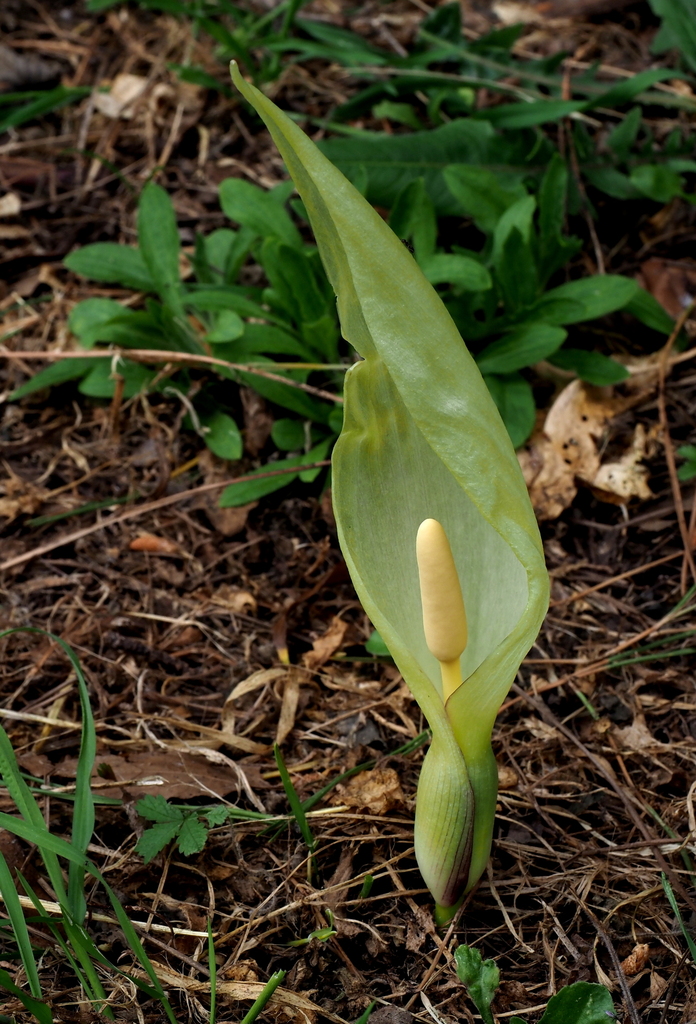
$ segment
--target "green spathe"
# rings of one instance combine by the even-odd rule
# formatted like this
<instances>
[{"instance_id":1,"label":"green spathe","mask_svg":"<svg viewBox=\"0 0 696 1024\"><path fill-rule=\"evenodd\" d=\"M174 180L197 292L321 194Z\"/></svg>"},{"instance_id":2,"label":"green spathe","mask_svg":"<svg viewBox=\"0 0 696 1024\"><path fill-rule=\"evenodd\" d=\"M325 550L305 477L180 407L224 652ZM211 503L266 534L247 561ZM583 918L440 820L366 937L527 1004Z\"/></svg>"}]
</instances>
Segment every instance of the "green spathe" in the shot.
<instances>
[{"instance_id":1,"label":"green spathe","mask_svg":"<svg viewBox=\"0 0 696 1024\"><path fill-rule=\"evenodd\" d=\"M336 293L343 335L364 358L346 374L344 426L333 455L333 499L341 547L363 606L383 638L429 722L434 736L420 780L416 818L416 849L421 873L439 905L452 908L483 872L490 848L497 782L490 742L493 721L521 662L535 638L547 607L548 583L537 526L514 450L492 399L449 314L405 247L368 203L290 119L259 91L245 82L233 64L233 81L266 122L304 202L327 273ZM462 686L443 704L439 664L427 648L423 626L415 545L417 529L426 518L436 518L447 532L462 588L469 625L469 643L461 658Z\"/></svg>"}]
</instances>

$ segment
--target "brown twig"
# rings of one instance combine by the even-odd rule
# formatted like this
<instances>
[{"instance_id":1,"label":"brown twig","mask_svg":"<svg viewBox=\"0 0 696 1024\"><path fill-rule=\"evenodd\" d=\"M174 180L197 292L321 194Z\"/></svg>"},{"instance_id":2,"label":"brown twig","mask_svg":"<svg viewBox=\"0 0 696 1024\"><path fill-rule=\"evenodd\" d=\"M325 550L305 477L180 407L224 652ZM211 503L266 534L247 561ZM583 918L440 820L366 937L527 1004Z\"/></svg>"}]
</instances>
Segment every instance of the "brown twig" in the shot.
<instances>
[{"instance_id":1,"label":"brown twig","mask_svg":"<svg viewBox=\"0 0 696 1024\"><path fill-rule=\"evenodd\" d=\"M141 363L178 363L186 365L211 365L249 373L299 389L328 401L343 403L342 397L300 381L295 381L276 373L270 372L252 364L239 364L208 355L159 350L110 348L106 350L75 351L14 352L0 345L0 357L13 359L57 361L62 359L107 358L114 360L122 358ZM304 369L325 369L324 364L301 364ZM275 363L281 367L295 368L298 364Z\"/></svg>"}]
</instances>

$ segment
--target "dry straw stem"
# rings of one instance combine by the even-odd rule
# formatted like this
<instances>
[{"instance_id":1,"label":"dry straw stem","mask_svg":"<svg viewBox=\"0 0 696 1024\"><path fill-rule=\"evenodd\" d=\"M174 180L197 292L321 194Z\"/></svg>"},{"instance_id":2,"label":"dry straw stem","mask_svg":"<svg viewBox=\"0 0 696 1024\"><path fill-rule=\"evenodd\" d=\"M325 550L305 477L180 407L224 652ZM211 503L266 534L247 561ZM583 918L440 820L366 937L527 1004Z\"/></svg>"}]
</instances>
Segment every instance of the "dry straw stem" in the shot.
<instances>
[{"instance_id":1,"label":"dry straw stem","mask_svg":"<svg viewBox=\"0 0 696 1024\"><path fill-rule=\"evenodd\" d=\"M114 346L107 349L86 351L63 351L57 350L45 351L13 352L0 345L0 357L19 360L39 360L53 362L65 359L82 359L86 358L101 359L111 357L114 362L121 359L142 363L156 363L219 366L225 368L249 373L299 389L328 401L341 404L344 400L341 396L260 368L259 364L249 363L245 364L235 363L211 356L170 351L139 349L122 349ZM274 363L278 368L328 369L327 364L294 363ZM342 365L340 369L348 369Z\"/></svg>"}]
</instances>

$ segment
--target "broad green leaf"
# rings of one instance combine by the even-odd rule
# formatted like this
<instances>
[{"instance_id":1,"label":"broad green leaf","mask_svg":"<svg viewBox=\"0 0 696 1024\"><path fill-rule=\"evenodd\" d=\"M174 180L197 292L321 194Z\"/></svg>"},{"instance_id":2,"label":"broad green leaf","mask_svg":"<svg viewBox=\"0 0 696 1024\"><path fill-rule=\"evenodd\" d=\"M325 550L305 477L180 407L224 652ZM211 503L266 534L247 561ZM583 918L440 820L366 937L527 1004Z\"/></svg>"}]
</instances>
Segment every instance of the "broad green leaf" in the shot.
<instances>
[{"instance_id":1,"label":"broad green leaf","mask_svg":"<svg viewBox=\"0 0 696 1024\"><path fill-rule=\"evenodd\" d=\"M683 182L681 176L674 170L659 164L642 164L631 171L630 180L640 193L657 202L666 203L683 192Z\"/></svg>"},{"instance_id":2,"label":"broad green leaf","mask_svg":"<svg viewBox=\"0 0 696 1024\"><path fill-rule=\"evenodd\" d=\"M422 264L435 253L438 226L433 204L426 190L424 178L418 178L405 186L396 198L389 217L389 225L398 237L405 239L412 238L417 260Z\"/></svg>"},{"instance_id":3,"label":"broad green leaf","mask_svg":"<svg viewBox=\"0 0 696 1024\"><path fill-rule=\"evenodd\" d=\"M609 990L603 985L585 982L577 982L562 989L550 999L539 1024L606 1024L615 1019L614 1006Z\"/></svg>"},{"instance_id":4,"label":"broad green leaf","mask_svg":"<svg viewBox=\"0 0 696 1024\"><path fill-rule=\"evenodd\" d=\"M83 379L78 388L81 393L90 397L101 398L110 398L114 395L115 379L112 373L112 359L103 360L90 360L92 367L89 372ZM119 360L116 369L116 373L124 378L124 385L123 396L128 399L146 389L148 385L155 375L154 371L143 365L124 360Z\"/></svg>"},{"instance_id":5,"label":"broad green leaf","mask_svg":"<svg viewBox=\"0 0 696 1024\"><path fill-rule=\"evenodd\" d=\"M445 283L451 284L457 289L468 292L478 292L490 289L493 283L489 271L479 262L473 258L457 254L438 253L419 263L427 280L433 285Z\"/></svg>"},{"instance_id":6,"label":"broad green leaf","mask_svg":"<svg viewBox=\"0 0 696 1024\"><path fill-rule=\"evenodd\" d=\"M416 131L423 130L423 125L411 104L396 102L388 100L384 100L373 107L372 113L375 118L382 118L406 125Z\"/></svg>"},{"instance_id":7,"label":"broad green leaf","mask_svg":"<svg viewBox=\"0 0 696 1024\"><path fill-rule=\"evenodd\" d=\"M622 161L627 160L635 143L642 120L642 108L636 105L610 134L607 139L607 144Z\"/></svg>"},{"instance_id":8,"label":"broad green leaf","mask_svg":"<svg viewBox=\"0 0 696 1024\"><path fill-rule=\"evenodd\" d=\"M264 191L257 186L242 179L229 178L221 183L219 190L219 200L224 213L232 221L250 229L263 238L277 238L294 249L302 249L302 240L290 217L284 208L271 194Z\"/></svg>"},{"instance_id":9,"label":"broad green leaf","mask_svg":"<svg viewBox=\"0 0 696 1024\"><path fill-rule=\"evenodd\" d=\"M299 474L294 472L281 473L282 470L290 470L296 467L322 460L326 457L326 444L322 443L304 454L269 463L254 471L250 475L254 476L260 474L277 473L277 475L264 476L257 480L250 480L237 484L233 484L224 489L219 500L219 505L223 508L240 506L256 500L286 486L295 480Z\"/></svg>"},{"instance_id":10,"label":"broad green leaf","mask_svg":"<svg viewBox=\"0 0 696 1024\"><path fill-rule=\"evenodd\" d=\"M649 0L651 8L662 20L661 28L651 45L652 52L661 53L669 49L676 49L694 73L696 70L696 26L691 0Z\"/></svg>"},{"instance_id":11,"label":"broad green leaf","mask_svg":"<svg viewBox=\"0 0 696 1024\"><path fill-rule=\"evenodd\" d=\"M140 249L144 262L154 282L156 290L164 304L175 314L181 312L181 292L179 262L180 242L175 213L170 197L162 187L151 181L145 187L142 192L138 209L138 229Z\"/></svg>"},{"instance_id":12,"label":"broad green leaf","mask_svg":"<svg viewBox=\"0 0 696 1024\"><path fill-rule=\"evenodd\" d=\"M343 336L363 358L346 373L344 427L333 455L333 498L341 546L363 607L383 638L430 723L434 736L419 782L416 840L418 862L439 904L451 908L481 874L488 856L496 793L495 764L489 741L495 716L546 610L548 583L537 525L514 451L492 399L449 314L407 250L382 219L292 121L233 68L234 83L265 120L304 202L327 274L336 293ZM425 641L414 540L420 523L432 516L447 530L468 611L470 643L461 657L462 686L443 704L439 664Z\"/></svg>"},{"instance_id":13,"label":"broad green leaf","mask_svg":"<svg viewBox=\"0 0 696 1024\"><path fill-rule=\"evenodd\" d=\"M287 451L299 450L304 446L306 437L303 423L299 420L286 418L282 418L275 421L271 430L271 436L273 441L280 450Z\"/></svg>"},{"instance_id":14,"label":"broad green leaf","mask_svg":"<svg viewBox=\"0 0 696 1024\"><path fill-rule=\"evenodd\" d=\"M598 352L594 352L577 349L568 348L560 351L549 357L552 364L566 370L570 370L576 373L579 378L596 386L606 386L621 382L629 377L629 371L618 362Z\"/></svg>"},{"instance_id":15,"label":"broad green leaf","mask_svg":"<svg viewBox=\"0 0 696 1024\"><path fill-rule=\"evenodd\" d=\"M692 445L686 445L678 447L677 451L678 456L686 460L679 468L677 472L678 478L683 481L691 480L696 474L696 446Z\"/></svg>"},{"instance_id":16,"label":"broad green leaf","mask_svg":"<svg viewBox=\"0 0 696 1024\"><path fill-rule=\"evenodd\" d=\"M585 105L582 101L549 99L542 101L511 103L490 107L477 111L476 118L486 120L499 129L527 128L557 120L582 109Z\"/></svg>"},{"instance_id":17,"label":"broad green leaf","mask_svg":"<svg viewBox=\"0 0 696 1024\"><path fill-rule=\"evenodd\" d=\"M80 302L73 309L68 318L68 327L78 338L82 347L88 349L92 348L99 339L99 330L102 325L121 315L125 312L124 308L120 303L108 298L95 297Z\"/></svg>"},{"instance_id":18,"label":"broad green leaf","mask_svg":"<svg viewBox=\"0 0 696 1024\"><path fill-rule=\"evenodd\" d=\"M532 220L536 207L536 197L524 195L506 209L497 222L493 234L493 249L491 260L494 266L498 265L502 257L505 245L512 231L517 228L526 247L529 247L530 238L532 227Z\"/></svg>"},{"instance_id":19,"label":"broad green leaf","mask_svg":"<svg viewBox=\"0 0 696 1024\"><path fill-rule=\"evenodd\" d=\"M475 358L481 374L509 374L547 358L559 349L567 336L567 332L559 327L540 322L525 323L489 345Z\"/></svg>"},{"instance_id":20,"label":"broad green leaf","mask_svg":"<svg viewBox=\"0 0 696 1024\"><path fill-rule=\"evenodd\" d=\"M201 418L201 422L207 428L204 438L206 446L219 458L231 461L240 459L243 451L243 444L240 432L233 418L219 410L210 416Z\"/></svg>"},{"instance_id":21,"label":"broad green leaf","mask_svg":"<svg viewBox=\"0 0 696 1024\"><path fill-rule=\"evenodd\" d=\"M65 258L64 264L68 269L89 279L107 283L121 284L123 287L151 293L156 291L156 283L145 262L139 249L115 243L102 242L88 245L74 251Z\"/></svg>"},{"instance_id":22,"label":"broad green leaf","mask_svg":"<svg viewBox=\"0 0 696 1024\"><path fill-rule=\"evenodd\" d=\"M455 958L457 974L460 980L464 984L471 999L474 1003L485 1024L494 1024L493 1016L490 1007L500 983L499 969L493 960L483 960L480 951L476 948L461 944L455 950Z\"/></svg>"},{"instance_id":23,"label":"broad green leaf","mask_svg":"<svg viewBox=\"0 0 696 1024\"><path fill-rule=\"evenodd\" d=\"M540 290L538 273L531 246L525 239L517 226L513 226L506 238L496 262L497 282L505 304L506 311L515 314L532 306ZM537 319L546 319L543 314Z\"/></svg>"},{"instance_id":24,"label":"broad green leaf","mask_svg":"<svg viewBox=\"0 0 696 1024\"><path fill-rule=\"evenodd\" d=\"M561 323L566 324L595 319L625 307L634 299L639 290L638 283L628 278L616 275L599 275L569 282L548 291L534 307L533 316L549 321L547 313L560 300L568 300L578 304L577 311L573 314L569 307Z\"/></svg>"},{"instance_id":25,"label":"broad green leaf","mask_svg":"<svg viewBox=\"0 0 696 1024\"><path fill-rule=\"evenodd\" d=\"M216 320L215 327L205 335L205 340L210 343L215 344L225 343L236 340L244 334L245 328L245 324L239 315L231 309L225 309L220 311Z\"/></svg>"},{"instance_id":26,"label":"broad green leaf","mask_svg":"<svg viewBox=\"0 0 696 1024\"><path fill-rule=\"evenodd\" d=\"M555 153L542 179L538 195L539 215L539 235L537 256L540 284L543 287L554 272L562 267L581 246L581 239L565 237L563 233L567 210L568 171L564 161L559 153Z\"/></svg>"},{"instance_id":27,"label":"broad green leaf","mask_svg":"<svg viewBox=\"0 0 696 1024\"><path fill-rule=\"evenodd\" d=\"M371 203L391 208L402 189L412 181L421 176L438 215L457 215L461 213L459 204L444 181L443 174L450 165L484 165L489 163L497 168L504 168L493 175L498 182L514 185L522 181L525 172L507 169L525 163L528 144L524 147L521 140L498 136L489 123L461 117L433 130L392 136L369 133L346 139L334 139L321 143L319 148L355 185L358 172L366 173L368 186L366 196ZM549 159L553 148L541 141L538 157L541 162Z\"/></svg>"},{"instance_id":28,"label":"broad green leaf","mask_svg":"<svg viewBox=\"0 0 696 1024\"><path fill-rule=\"evenodd\" d=\"M388 648L381 636L377 630L373 630L368 640L364 645L368 653L378 656L391 656Z\"/></svg>"},{"instance_id":29,"label":"broad green leaf","mask_svg":"<svg viewBox=\"0 0 696 1024\"><path fill-rule=\"evenodd\" d=\"M589 182L596 188L613 198L624 200L641 198L642 194L627 175L612 167L585 168L584 173Z\"/></svg>"},{"instance_id":30,"label":"broad green leaf","mask_svg":"<svg viewBox=\"0 0 696 1024\"><path fill-rule=\"evenodd\" d=\"M9 398L14 401L22 398L29 394L73 380L79 379L92 370L96 360L85 357L67 359L51 364L36 374L28 381L21 385L10 394ZM105 359L105 363L110 361Z\"/></svg>"},{"instance_id":31,"label":"broad green leaf","mask_svg":"<svg viewBox=\"0 0 696 1024\"><path fill-rule=\"evenodd\" d=\"M461 212L472 218L480 230L486 233L492 233L505 211L520 199L526 197L526 191L521 184L511 185L503 185L499 175L484 168L462 165L453 165L445 169L444 176L447 186L458 202Z\"/></svg>"},{"instance_id":32,"label":"broad green leaf","mask_svg":"<svg viewBox=\"0 0 696 1024\"><path fill-rule=\"evenodd\" d=\"M536 412L534 398L530 384L518 373L507 375L487 375L484 380L499 411L514 447L518 448L528 439L534 427Z\"/></svg>"}]
</instances>

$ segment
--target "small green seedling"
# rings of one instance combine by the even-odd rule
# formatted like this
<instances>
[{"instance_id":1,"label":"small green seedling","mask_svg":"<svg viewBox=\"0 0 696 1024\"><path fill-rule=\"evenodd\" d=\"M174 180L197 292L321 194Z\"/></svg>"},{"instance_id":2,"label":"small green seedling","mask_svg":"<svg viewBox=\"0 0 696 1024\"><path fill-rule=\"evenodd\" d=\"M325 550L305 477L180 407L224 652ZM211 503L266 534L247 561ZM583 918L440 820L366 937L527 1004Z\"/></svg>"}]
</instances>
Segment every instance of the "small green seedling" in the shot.
<instances>
[{"instance_id":1,"label":"small green seedling","mask_svg":"<svg viewBox=\"0 0 696 1024\"><path fill-rule=\"evenodd\" d=\"M222 805L204 809L200 813L193 809L181 807L170 803L160 795L149 794L137 802L136 809L140 815L155 824L145 830L136 845L135 852L139 853L147 864L171 842L175 840L178 852L185 856L190 856L201 851L205 846L210 828L224 824L229 818L228 809Z\"/></svg>"},{"instance_id":2,"label":"small green seedling","mask_svg":"<svg viewBox=\"0 0 696 1024\"><path fill-rule=\"evenodd\" d=\"M612 998L606 986L584 982L577 982L562 989L550 999L539 1024L609 1024L616 1019ZM491 1006L500 982L499 971L493 960L483 960L480 951L476 948L461 944L455 951L455 959L457 974L485 1024L495 1024ZM511 1017L510 1024L527 1024L521 1017Z\"/></svg>"},{"instance_id":3,"label":"small green seedling","mask_svg":"<svg viewBox=\"0 0 696 1024\"><path fill-rule=\"evenodd\" d=\"M288 117L243 78L233 64L233 81L266 122L301 196L337 300L342 333L362 357L346 375L343 428L333 455L333 498L340 543L358 595L427 718L433 734L419 782L415 829L416 858L438 906L438 919L448 920L480 877L490 853L497 789L497 769L490 742L494 720L523 658L536 636L548 604L548 581L538 529L514 449L493 400L452 319L411 255L373 208Z\"/></svg>"},{"instance_id":4,"label":"small green seedling","mask_svg":"<svg viewBox=\"0 0 696 1024\"><path fill-rule=\"evenodd\" d=\"M305 938L290 941L286 945L290 947L302 947L315 940L322 942L328 941L332 937L338 933L333 926L334 918L332 911L327 907L325 911L326 916L329 921L329 925L313 931Z\"/></svg>"}]
</instances>

